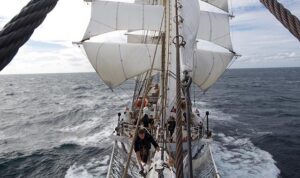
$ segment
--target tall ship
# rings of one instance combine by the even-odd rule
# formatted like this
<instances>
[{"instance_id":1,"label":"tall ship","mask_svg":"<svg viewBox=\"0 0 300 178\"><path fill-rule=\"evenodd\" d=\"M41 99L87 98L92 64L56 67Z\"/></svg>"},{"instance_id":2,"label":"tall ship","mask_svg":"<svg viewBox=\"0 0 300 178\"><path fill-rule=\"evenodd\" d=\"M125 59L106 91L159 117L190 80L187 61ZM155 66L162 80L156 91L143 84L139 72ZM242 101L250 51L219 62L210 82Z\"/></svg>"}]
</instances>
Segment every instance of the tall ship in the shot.
<instances>
[{"instance_id":1,"label":"tall ship","mask_svg":"<svg viewBox=\"0 0 300 178\"><path fill-rule=\"evenodd\" d=\"M213 141L212 132L209 128L209 112L202 111L192 105L190 94L190 85L195 85L205 92L214 84L225 71L236 55L233 49L230 34L230 14L227 0L206 0L202 2L220 10L217 12L201 10L199 0L136 0L132 3L111 1L89 0L92 10L89 24L82 40L79 44L84 50L90 62L99 76L108 87L112 89L121 85L128 80L135 80L134 92L131 104L118 114L118 121L113 135L114 145L107 177L145 177L150 178L175 177L179 178L186 177L220 177L214 161L211 146ZM145 139L149 147L140 147ZM207 45L203 46L201 41L206 41ZM216 47L223 50L215 50Z\"/></svg>"}]
</instances>

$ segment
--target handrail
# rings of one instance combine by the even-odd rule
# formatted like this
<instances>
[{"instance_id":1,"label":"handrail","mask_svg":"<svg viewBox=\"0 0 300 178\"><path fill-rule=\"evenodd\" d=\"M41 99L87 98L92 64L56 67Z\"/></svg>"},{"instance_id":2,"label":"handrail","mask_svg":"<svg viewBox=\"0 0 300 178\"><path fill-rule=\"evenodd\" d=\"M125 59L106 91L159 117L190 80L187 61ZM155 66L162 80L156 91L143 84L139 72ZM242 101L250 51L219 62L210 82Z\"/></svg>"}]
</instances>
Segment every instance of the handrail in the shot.
<instances>
[{"instance_id":1,"label":"handrail","mask_svg":"<svg viewBox=\"0 0 300 178\"><path fill-rule=\"evenodd\" d=\"M216 178L220 178L220 173L219 175L218 169L214 160L214 157L212 153L211 147L212 146L208 145L211 158L212 158L212 162L214 167L215 173L216 175L215 176Z\"/></svg>"},{"instance_id":2,"label":"handrail","mask_svg":"<svg viewBox=\"0 0 300 178\"><path fill-rule=\"evenodd\" d=\"M112 168L113 157L114 155L115 149L117 142L115 139L112 152L110 161L109 165L108 174L107 172L107 177L105 178L110 178L110 176Z\"/></svg>"}]
</instances>

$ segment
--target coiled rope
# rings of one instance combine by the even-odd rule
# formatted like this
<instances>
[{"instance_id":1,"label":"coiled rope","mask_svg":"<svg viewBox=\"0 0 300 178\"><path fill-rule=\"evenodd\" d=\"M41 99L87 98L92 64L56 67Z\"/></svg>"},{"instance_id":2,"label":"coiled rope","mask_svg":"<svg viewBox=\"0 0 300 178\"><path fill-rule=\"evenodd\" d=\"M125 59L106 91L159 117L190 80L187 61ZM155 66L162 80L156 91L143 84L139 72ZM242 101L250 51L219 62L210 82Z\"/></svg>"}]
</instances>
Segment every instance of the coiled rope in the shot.
<instances>
[{"instance_id":1,"label":"coiled rope","mask_svg":"<svg viewBox=\"0 0 300 178\"><path fill-rule=\"evenodd\" d=\"M6 66L10 63L13 58L17 53L20 47L26 43L33 33L36 28L43 22L47 15L57 4L58 0L32 0L21 10L22 11L6 24L0 32L0 71Z\"/></svg>"},{"instance_id":2,"label":"coiled rope","mask_svg":"<svg viewBox=\"0 0 300 178\"><path fill-rule=\"evenodd\" d=\"M260 0L260 1L281 23L300 41L300 22L298 18L294 15L280 3L276 0Z\"/></svg>"}]
</instances>

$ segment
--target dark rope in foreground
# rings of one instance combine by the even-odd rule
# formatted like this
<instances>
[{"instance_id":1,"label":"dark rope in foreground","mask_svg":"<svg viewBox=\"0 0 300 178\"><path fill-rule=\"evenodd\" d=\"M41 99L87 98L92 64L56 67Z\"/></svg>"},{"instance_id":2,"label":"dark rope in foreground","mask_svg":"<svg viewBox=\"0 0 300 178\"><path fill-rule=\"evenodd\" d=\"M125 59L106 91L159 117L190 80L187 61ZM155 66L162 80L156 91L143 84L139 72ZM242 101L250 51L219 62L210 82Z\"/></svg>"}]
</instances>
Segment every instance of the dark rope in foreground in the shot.
<instances>
[{"instance_id":1,"label":"dark rope in foreground","mask_svg":"<svg viewBox=\"0 0 300 178\"><path fill-rule=\"evenodd\" d=\"M287 9L281 4L276 0L260 0L261 3L268 9L293 35L300 41L300 22L298 18L294 15Z\"/></svg>"},{"instance_id":2,"label":"dark rope in foreground","mask_svg":"<svg viewBox=\"0 0 300 178\"><path fill-rule=\"evenodd\" d=\"M21 10L22 11L6 24L0 32L0 71L6 66L10 63L13 58L17 53L20 47L26 43L33 33L36 28L43 22L47 15L57 4L58 0L32 0Z\"/></svg>"}]
</instances>

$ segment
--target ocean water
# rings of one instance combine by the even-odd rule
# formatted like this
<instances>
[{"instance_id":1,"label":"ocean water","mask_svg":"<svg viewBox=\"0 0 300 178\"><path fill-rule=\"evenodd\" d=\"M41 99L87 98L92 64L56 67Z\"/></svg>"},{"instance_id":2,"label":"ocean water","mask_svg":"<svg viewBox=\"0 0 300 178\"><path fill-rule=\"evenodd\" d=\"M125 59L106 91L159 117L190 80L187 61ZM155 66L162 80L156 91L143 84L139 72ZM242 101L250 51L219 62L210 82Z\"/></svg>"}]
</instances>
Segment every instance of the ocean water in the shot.
<instances>
[{"instance_id":1,"label":"ocean water","mask_svg":"<svg viewBox=\"0 0 300 178\"><path fill-rule=\"evenodd\" d=\"M103 84L94 72L84 74L54 74L32 75L0 75L0 177L18 178L53 177L80 178L105 177L107 170L112 147L112 141L109 137L117 123L117 113L125 108L131 101L133 82L128 80L123 86L112 91ZM228 70L219 82L204 94L195 87L192 88L193 104L201 110L202 116L206 111L210 111L211 127L213 131L215 141L213 145L214 156L222 177L229 178L258 178L271 177L300 178L300 68L287 68L285 69L258 69Z\"/></svg>"}]
</instances>

